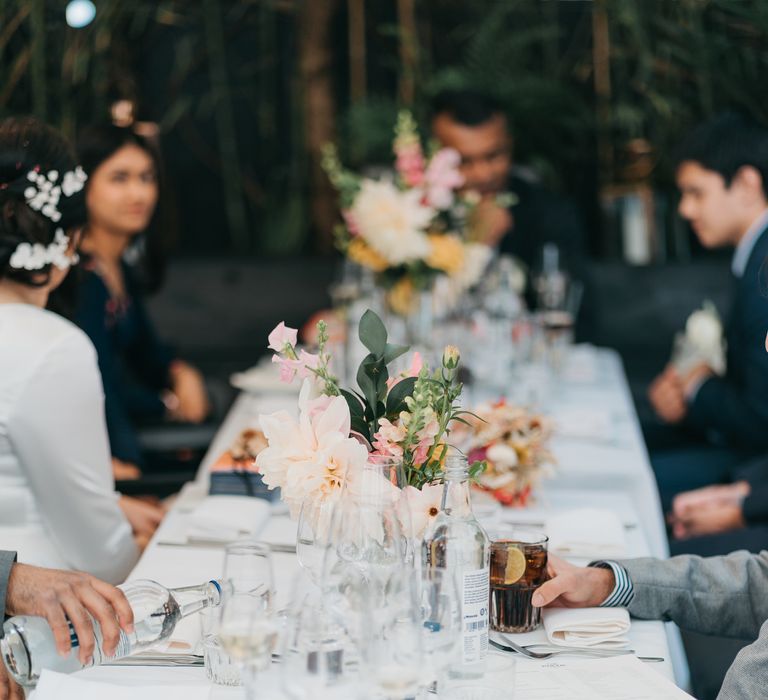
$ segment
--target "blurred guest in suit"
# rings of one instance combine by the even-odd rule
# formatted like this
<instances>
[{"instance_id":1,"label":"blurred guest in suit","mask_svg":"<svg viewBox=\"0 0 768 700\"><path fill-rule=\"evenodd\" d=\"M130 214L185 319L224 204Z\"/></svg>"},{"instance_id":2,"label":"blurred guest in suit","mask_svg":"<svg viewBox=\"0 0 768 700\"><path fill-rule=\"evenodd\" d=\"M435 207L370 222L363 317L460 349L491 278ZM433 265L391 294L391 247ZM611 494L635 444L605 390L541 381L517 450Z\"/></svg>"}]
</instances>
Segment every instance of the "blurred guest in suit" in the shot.
<instances>
[{"instance_id":1,"label":"blurred guest in suit","mask_svg":"<svg viewBox=\"0 0 768 700\"><path fill-rule=\"evenodd\" d=\"M705 248L735 247L732 263L733 302L725 330L727 345L727 366L724 376L719 376L703 362L681 375L670 364L651 386L648 395L660 423L644 427L663 502L668 508L675 493L714 483L731 481L738 464L768 448L768 355L764 352L762 334L768 323L768 303L761 289L761 270L768 253L768 131L738 115L726 113L696 128L680 147L676 176L681 195L679 212L690 224Z\"/></svg>"},{"instance_id":2,"label":"blurred guest in suit","mask_svg":"<svg viewBox=\"0 0 768 700\"><path fill-rule=\"evenodd\" d=\"M482 197L475 215L485 243L519 259L532 271L540 267L543 247L549 243L556 245L563 265L573 278L584 285L584 294L577 324L577 333L582 339L594 332L596 309L590 288L585 251L585 237L579 213L570 201L544 188L531 175L513 165L513 138L506 115L500 103L488 94L465 90L440 92L432 102L431 130L434 137L443 145L455 149L461 156L461 172L465 179L465 189L476 192ZM500 195L511 194L512 204L500 201ZM527 295L530 303L533 295L530 286Z\"/></svg>"}]
</instances>

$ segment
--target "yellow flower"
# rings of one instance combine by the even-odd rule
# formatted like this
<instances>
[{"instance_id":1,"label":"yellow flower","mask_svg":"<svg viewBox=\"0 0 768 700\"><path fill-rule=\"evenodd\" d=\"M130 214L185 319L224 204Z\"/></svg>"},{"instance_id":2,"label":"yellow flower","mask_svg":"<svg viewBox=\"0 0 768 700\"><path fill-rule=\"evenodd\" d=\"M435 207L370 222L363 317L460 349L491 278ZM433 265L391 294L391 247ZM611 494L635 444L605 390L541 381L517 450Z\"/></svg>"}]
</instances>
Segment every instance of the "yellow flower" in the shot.
<instances>
[{"instance_id":1,"label":"yellow flower","mask_svg":"<svg viewBox=\"0 0 768 700\"><path fill-rule=\"evenodd\" d=\"M368 246L361 238L353 238L350 242L347 251L348 256L351 260L376 272L380 272L386 270L389 266L387 260Z\"/></svg>"},{"instance_id":2,"label":"yellow flower","mask_svg":"<svg viewBox=\"0 0 768 700\"><path fill-rule=\"evenodd\" d=\"M407 316L412 310L414 302L414 288L411 279L407 277L403 277L390 289L387 295L387 300L390 307L397 314L403 316Z\"/></svg>"},{"instance_id":3,"label":"yellow flower","mask_svg":"<svg viewBox=\"0 0 768 700\"><path fill-rule=\"evenodd\" d=\"M449 274L457 272L461 269L464 262L464 245L460 238L456 236L447 234L430 234L428 237L431 249L429 256L426 258L426 262L431 268L443 271Z\"/></svg>"}]
</instances>

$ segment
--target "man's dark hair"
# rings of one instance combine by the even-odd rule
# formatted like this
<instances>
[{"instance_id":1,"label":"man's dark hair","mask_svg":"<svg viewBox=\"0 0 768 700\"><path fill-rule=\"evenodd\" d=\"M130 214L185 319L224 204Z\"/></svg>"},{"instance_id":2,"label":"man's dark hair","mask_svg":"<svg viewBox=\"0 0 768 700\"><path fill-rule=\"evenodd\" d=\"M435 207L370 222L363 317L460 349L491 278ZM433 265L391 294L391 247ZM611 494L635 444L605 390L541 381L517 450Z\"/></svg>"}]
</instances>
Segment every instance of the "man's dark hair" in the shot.
<instances>
[{"instance_id":1,"label":"man's dark hair","mask_svg":"<svg viewBox=\"0 0 768 700\"><path fill-rule=\"evenodd\" d=\"M505 116L505 112L500 101L489 94L471 90L449 90L438 93L433 99L431 105L431 113L433 118L440 114L446 114L459 124L472 127L484 124L497 115Z\"/></svg>"},{"instance_id":2,"label":"man's dark hair","mask_svg":"<svg viewBox=\"0 0 768 700\"><path fill-rule=\"evenodd\" d=\"M745 166L751 166L761 174L763 192L768 198L768 129L742 115L729 112L714 117L695 128L680 146L676 154L677 167L685 161L694 161L704 168L721 174L728 188L739 169Z\"/></svg>"}]
</instances>

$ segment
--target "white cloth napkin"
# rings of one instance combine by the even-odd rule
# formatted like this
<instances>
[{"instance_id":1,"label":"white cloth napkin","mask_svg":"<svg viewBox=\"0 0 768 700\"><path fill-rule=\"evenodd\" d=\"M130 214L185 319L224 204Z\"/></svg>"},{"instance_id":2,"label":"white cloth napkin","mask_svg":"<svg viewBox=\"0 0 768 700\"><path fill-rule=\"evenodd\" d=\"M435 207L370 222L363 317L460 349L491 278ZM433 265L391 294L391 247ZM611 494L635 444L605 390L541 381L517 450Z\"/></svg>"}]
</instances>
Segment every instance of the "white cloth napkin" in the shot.
<instances>
[{"instance_id":1,"label":"white cloth napkin","mask_svg":"<svg viewBox=\"0 0 768 700\"><path fill-rule=\"evenodd\" d=\"M582 408L567 408L556 410L553 415L556 427L556 434L567 437L586 439L605 440L612 436L611 432L613 427L611 417L607 412L598 409Z\"/></svg>"},{"instance_id":2,"label":"white cloth napkin","mask_svg":"<svg viewBox=\"0 0 768 700\"><path fill-rule=\"evenodd\" d=\"M579 609L557 608L545 608L543 612L543 624L549 643L558 646L610 649L626 648L629 642L627 635L630 628L630 616L625 608L583 608Z\"/></svg>"},{"instance_id":3,"label":"white cloth napkin","mask_svg":"<svg viewBox=\"0 0 768 700\"><path fill-rule=\"evenodd\" d=\"M163 684L136 686L127 686L81 679L75 676L44 670L31 700L106 700L134 700L138 698L145 700L207 700L210 693L209 684Z\"/></svg>"},{"instance_id":4,"label":"white cloth napkin","mask_svg":"<svg viewBox=\"0 0 768 700\"><path fill-rule=\"evenodd\" d=\"M564 512L548 518L546 522L546 531L549 537L549 550L559 555L577 558L599 557L603 558L627 556L627 546L622 521L614 511L606 509L584 508Z\"/></svg>"},{"instance_id":5,"label":"white cloth napkin","mask_svg":"<svg viewBox=\"0 0 768 700\"><path fill-rule=\"evenodd\" d=\"M244 538L258 536L270 517L272 510L270 504L263 499L241 496L215 495L206 497L189 513L174 514L171 522L164 524L159 539L165 543L184 544L198 540L226 543Z\"/></svg>"}]
</instances>

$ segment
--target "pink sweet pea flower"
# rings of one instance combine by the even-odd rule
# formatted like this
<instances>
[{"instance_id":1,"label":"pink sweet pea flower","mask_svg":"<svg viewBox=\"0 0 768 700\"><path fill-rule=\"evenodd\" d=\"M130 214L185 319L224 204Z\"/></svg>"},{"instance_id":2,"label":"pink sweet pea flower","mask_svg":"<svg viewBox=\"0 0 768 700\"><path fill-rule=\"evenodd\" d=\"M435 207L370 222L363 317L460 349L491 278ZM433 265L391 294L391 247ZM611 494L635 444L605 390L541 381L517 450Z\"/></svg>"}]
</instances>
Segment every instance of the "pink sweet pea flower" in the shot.
<instances>
[{"instance_id":1,"label":"pink sweet pea flower","mask_svg":"<svg viewBox=\"0 0 768 700\"><path fill-rule=\"evenodd\" d=\"M306 378L314 378L315 376L312 370L315 370L319 367L320 359L319 355L312 354L302 350L300 352L298 361L301 365L298 371L299 377L303 379Z\"/></svg>"},{"instance_id":2,"label":"pink sweet pea flower","mask_svg":"<svg viewBox=\"0 0 768 700\"><path fill-rule=\"evenodd\" d=\"M442 210L448 209L452 205L455 191L464 184L464 179L459 170L461 156L456 150L449 148L443 148L433 156L426 170L424 178L426 193L426 202L435 209Z\"/></svg>"},{"instance_id":3,"label":"pink sweet pea flower","mask_svg":"<svg viewBox=\"0 0 768 700\"><path fill-rule=\"evenodd\" d=\"M283 352L287 344L295 348L297 341L298 329L293 329L285 326L284 322L280 322L268 336L269 348L277 352Z\"/></svg>"},{"instance_id":4,"label":"pink sweet pea flower","mask_svg":"<svg viewBox=\"0 0 768 700\"><path fill-rule=\"evenodd\" d=\"M273 355L272 362L280 365L280 381L287 383L291 383L294 379L298 371L304 367L301 361L284 358L278 355Z\"/></svg>"}]
</instances>

